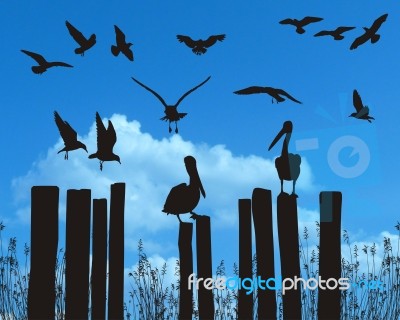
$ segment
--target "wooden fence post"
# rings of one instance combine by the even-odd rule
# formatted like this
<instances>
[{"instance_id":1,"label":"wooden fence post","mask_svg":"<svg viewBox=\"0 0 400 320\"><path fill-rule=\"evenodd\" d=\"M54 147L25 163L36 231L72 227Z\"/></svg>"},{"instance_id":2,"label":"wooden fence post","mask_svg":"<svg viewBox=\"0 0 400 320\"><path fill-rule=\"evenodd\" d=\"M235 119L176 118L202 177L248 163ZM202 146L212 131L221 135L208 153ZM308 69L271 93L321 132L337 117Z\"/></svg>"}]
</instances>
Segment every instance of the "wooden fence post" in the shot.
<instances>
[{"instance_id":1,"label":"wooden fence post","mask_svg":"<svg viewBox=\"0 0 400 320\"><path fill-rule=\"evenodd\" d=\"M274 265L273 223L272 214L272 199L270 190L256 188L253 190L252 201L252 207L254 227L256 246L257 276L257 280L261 279L264 281L270 278L275 278ZM276 292L267 288L265 281L262 285L264 289L257 288L258 306L257 312L258 314L258 319L276 319L277 308L276 303Z\"/></svg>"},{"instance_id":2,"label":"wooden fence post","mask_svg":"<svg viewBox=\"0 0 400 320\"><path fill-rule=\"evenodd\" d=\"M298 228L297 203L297 197L286 193L280 193L277 200L277 213L278 231L280 252L281 268L281 275L283 280L289 278L294 281L295 277L300 278L301 274L300 275ZM283 305L283 319L301 319L301 282L299 282L297 286L297 290L293 289L287 290L282 297Z\"/></svg>"},{"instance_id":3,"label":"wooden fence post","mask_svg":"<svg viewBox=\"0 0 400 320\"><path fill-rule=\"evenodd\" d=\"M189 284L189 277L193 272L193 261L192 244L193 224L189 223L181 222L179 225L179 235L178 244L179 250L180 272L180 285L179 289L180 293L179 300L179 320L187 320L192 319L193 309L193 283L190 290L188 286Z\"/></svg>"},{"instance_id":4,"label":"wooden fence post","mask_svg":"<svg viewBox=\"0 0 400 320\"><path fill-rule=\"evenodd\" d=\"M203 278L203 279L212 278L212 262L211 239L211 235L210 216L197 216L196 223L196 242L197 264L197 275L198 279ZM213 289L206 289L204 281L199 284L198 297L198 301L199 319L214 319L214 304Z\"/></svg>"},{"instance_id":5,"label":"wooden fence post","mask_svg":"<svg viewBox=\"0 0 400 320\"><path fill-rule=\"evenodd\" d=\"M341 216L342 194L339 192L321 192L319 197L320 203L320 238L319 273L321 280L325 280L332 278L337 281L341 276ZM341 295L339 287L333 290L328 288L334 285L328 282L324 284L328 289L318 291L318 319L340 319L340 299Z\"/></svg>"},{"instance_id":6,"label":"wooden fence post","mask_svg":"<svg viewBox=\"0 0 400 320\"><path fill-rule=\"evenodd\" d=\"M67 197L66 220L66 275L65 273L66 280L65 291L66 289L65 319L88 319L89 309L89 264L90 242L91 190L85 189L80 190L67 190Z\"/></svg>"},{"instance_id":7,"label":"wooden fence post","mask_svg":"<svg viewBox=\"0 0 400 320\"><path fill-rule=\"evenodd\" d=\"M252 279L252 243L251 212L251 199L239 199L239 280L242 281L248 278ZM253 293L248 294L248 290L240 286L239 288L238 315L238 319L253 319ZM245 286L249 286L248 282Z\"/></svg>"},{"instance_id":8,"label":"wooden fence post","mask_svg":"<svg viewBox=\"0 0 400 320\"><path fill-rule=\"evenodd\" d=\"M124 318L124 267L124 219L125 197L125 183L116 183L111 185L110 216L109 245L109 267L108 300L108 320L115 319L119 320Z\"/></svg>"},{"instance_id":9,"label":"wooden fence post","mask_svg":"<svg viewBox=\"0 0 400 320\"><path fill-rule=\"evenodd\" d=\"M91 292L91 319L105 319L106 315L106 286L107 264L107 199L93 199L93 231L92 254Z\"/></svg>"},{"instance_id":10,"label":"wooden fence post","mask_svg":"<svg viewBox=\"0 0 400 320\"><path fill-rule=\"evenodd\" d=\"M31 190L31 261L29 282L28 295L28 319L55 319L55 270L57 254L58 238L58 219L59 197L59 188L55 186L34 186Z\"/></svg>"}]
</instances>

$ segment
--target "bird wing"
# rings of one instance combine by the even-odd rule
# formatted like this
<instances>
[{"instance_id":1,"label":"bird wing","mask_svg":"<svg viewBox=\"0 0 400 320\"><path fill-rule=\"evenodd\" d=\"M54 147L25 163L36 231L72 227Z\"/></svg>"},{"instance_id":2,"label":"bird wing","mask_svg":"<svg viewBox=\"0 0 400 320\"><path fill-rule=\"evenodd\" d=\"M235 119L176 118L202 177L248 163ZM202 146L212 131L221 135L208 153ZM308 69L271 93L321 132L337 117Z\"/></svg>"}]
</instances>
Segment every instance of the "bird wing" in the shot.
<instances>
[{"instance_id":1,"label":"bird wing","mask_svg":"<svg viewBox=\"0 0 400 320\"><path fill-rule=\"evenodd\" d=\"M87 40L85 36L77 29L71 24L67 21L66 20L66 25L70 34L77 43L82 46Z\"/></svg>"},{"instance_id":2,"label":"bird wing","mask_svg":"<svg viewBox=\"0 0 400 320\"><path fill-rule=\"evenodd\" d=\"M77 139L77 133L69 124L69 123L63 120L62 119L59 114L55 111L54 114L55 121L61 136L65 144L72 141L76 141Z\"/></svg>"},{"instance_id":3,"label":"bird wing","mask_svg":"<svg viewBox=\"0 0 400 320\"><path fill-rule=\"evenodd\" d=\"M355 29L355 27L349 27L341 26L339 27L334 31L340 34L344 32L345 32Z\"/></svg>"},{"instance_id":4,"label":"bird wing","mask_svg":"<svg viewBox=\"0 0 400 320\"><path fill-rule=\"evenodd\" d=\"M303 103L299 101L285 91L286 90L280 89L275 89L278 94L281 95L285 96L289 99L297 103L301 104Z\"/></svg>"},{"instance_id":5,"label":"bird wing","mask_svg":"<svg viewBox=\"0 0 400 320\"><path fill-rule=\"evenodd\" d=\"M308 16L304 17L301 21L300 19L300 23L304 26L308 24L318 22L323 20L323 18L317 17Z\"/></svg>"},{"instance_id":6,"label":"bird wing","mask_svg":"<svg viewBox=\"0 0 400 320\"><path fill-rule=\"evenodd\" d=\"M353 93L353 104L357 112L359 112L364 106L362 102L362 100L357 90L354 90Z\"/></svg>"},{"instance_id":7,"label":"bird wing","mask_svg":"<svg viewBox=\"0 0 400 320\"><path fill-rule=\"evenodd\" d=\"M50 62L49 65L52 66L56 66L69 67L73 67L72 65L62 62Z\"/></svg>"},{"instance_id":8,"label":"bird wing","mask_svg":"<svg viewBox=\"0 0 400 320\"><path fill-rule=\"evenodd\" d=\"M364 107L356 114L360 117L364 117L363 116L369 115L369 109L368 107Z\"/></svg>"},{"instance_id":9,"label":"bird wing","mask_svg":"<svg viewBox=\"0 0 400 320\"><path fill-rule=\"evenodd\" d=\"M192 40L189 36L179 35L176 36L179 41L180 42L184 42L188 47L193 48L197 45L197 41Z\"/></svg>"},{"instance_id":10,"label":"bird wing","mask_svg":"<svg viewBox=\"0 0 400 320\"><path fill-rule=\"evenodd\" d=\"M364 34L356 38L353 42L350 47L350 50L356 49L359 46L363 44L369 40L370 39L369 35L365 32Z\"/></svg>"},{"instance_id":11,"label":"bird wing","mask_svg":"<svg viewBox=\"0 0 400 320\"><path fill-rule=\"evenodd\" d=\"M183 99L191 93L206 83L211 77L210 75L208 78L198 85L191 89L181 96L181 97L177 102L175 105L175 107L179 107L178 106Z\"/></svg>"},{"instance_id":12,"label":"bird wing","mask_svg":"<svg viewBox=\"0 0 400 320\"><path fill-rule=\"evenodd\" d=\"M252 86L250 87L233 92L233 93L238 94L251 94L266 93L266 92L264 87L256 86Z\"/></svg>"},{"instance_id":13,"label":"bird wing","mask_svg":"<svg viewBox=\"0 0 400 320\"><path fill-rule=\"evenodd\" d=\"M107 150L112 151L115 144L117 140L116 132L112 123L111 120L108 120L107 136L107 138L105 148L106 146Z\"/></svg>"},{"instance_id":14,"label":"bird wing","mask_svg":"<svg viewBox=\"0 0 400 320\"><path fill-rule=\"evenodd\" d=\"M281 24L288 24L295 25L295 20L290 18L285 19L278 22Z\"/></svg>"},{"instance_id":15,"label":"bird wing","mask_svg":"<svg viewBox=\"0 0 400 320\"><path fill-rule=\"evenodd\" d=\"M114 27L116 35L116 40L117 44L124 44L126 42L125 39L125 34L120 30L118 26L114 25Z\"/></svg>"},{"instance_id":16,"label":"bird wing","mask_svg":"<svg viewBox=\"0 0 400 320\"><path fill-rule=\"evenodd\" d=\"M108 139L107 136L107 131L104 125L98 112L96 112L96 121L97 141L97 152L100 153L104 152L104 150L107 150L108 152L106 140Z\"/></svg>"},{"instance_id":17,"label":"bird wing","mask_svg":"<svg viewBox=\"0 0 400 320\"><path fill-rule=\"evenodd\" d=\"M370 31L374 32L374 33L380 28L383 23L384 22L386 21L388 14L385 14L381 16L375 20L370 29Z\"/></svg>"},{"instance_id":18,"label":"bird wing","mask_svg":"<svg viewBox=\"0 0 400 320\"><path fill-rule=\"evenodd\" d=\"M166 109L168 106L164 100L160 95L150 88L145 85L134 78L132 77L133 80L141 86L152 93L152 94L156 96L164 106Z\"/></svg>"},{"instance_id":19,"label":"bird wing","mask_svg":"<svg viewBox=\"0 0 400 320\"><path fill-rule=\"evenodd\" d=\"M46 64L47 62L43 56L39 54L25 50L21 50L21 52L22 52L34 59L39 65Z\"/></svg>"},{"instance_id":20,"label":"bird wing","mask_svg":"<svg viewBox=\"0 0 400 320\"><path fill-rule=\"evenodd\" d=\"M324 36L328 35L332 35L333 32L331 31L325 30L323 30L319 32L314 35L314 37Z\"/></svg>"},{"instance_id":21,"label":"bird wing","mask_svg":"<svg viewBox=\"0 0 400 320\"><path fill-rule=\"evenodd\" d=\"M220 34L222 35L215 35L211 36L205 41L204 42L204 47L208 48L209 47L213 45L218 41L222 41L224 40L226 36L225 34Z\"/></svg>"}]
</instances>

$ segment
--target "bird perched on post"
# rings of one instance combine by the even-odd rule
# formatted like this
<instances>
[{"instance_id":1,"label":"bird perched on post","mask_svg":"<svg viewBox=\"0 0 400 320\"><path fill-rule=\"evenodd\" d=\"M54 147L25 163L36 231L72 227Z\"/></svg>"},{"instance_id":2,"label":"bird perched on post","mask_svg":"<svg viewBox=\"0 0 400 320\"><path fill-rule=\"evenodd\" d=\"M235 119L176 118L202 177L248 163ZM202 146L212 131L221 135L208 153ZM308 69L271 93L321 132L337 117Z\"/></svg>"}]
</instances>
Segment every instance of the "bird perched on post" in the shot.
<instances>
[{"instance_id":1,"label":"bird perched on post","mask_svg":"<svg viewBox=\"0 0 400 320\"><path fill-rule=\"evenodd\" d=\"M279 23L285 25L292 25L296 27L296 31L298 34L302 34L306 32L305 31L304 27L309 24L321 21L323 20L323 18L307 16L302 19L301 20L288 18L280 21Z\"/></svg>"},{"instance_id":2,"label":"bird perched on post","mask_svg":"<svg viewBox=\"0 0 400 320\"><path fill-rule=\"evenodd\" d=\"M125 34L117 27L119 26L114 25L115 32L116 36L116 45L112 45L111 47L111 51L114 56L118 56L120 52L121 53L124 54L130 61L134 61L134 56L132 51L130 48L133 44L130 42L127 43Z\"/></svg>"},{"instance_id":3,"label":"bird perched on post","mask_svg":"<svg viewBox=\"0 0 400 320\"><path fill-rule=\"evenodd\" d=\"M96 158L100 160L100 170L102 170L104 161L116 161L121 164L119 156L113 153L113 148L117 140L116 132L111 121L112 120L108 120L108 128L106 129L104 125L98 112L96 112L96 118L97 140L97 152L88 156L91 159Z\"/></svg>"},{"instance_id":4,"label":"bird perched on post","mask_svg":"<svg viewBox=\"0 0 400 320\"><path fill-rule=\"evenodd\" d=\"M192 156L186 156L184 159L185 166L190 179L188 184L182 183L172 188L169 193L165 202L164 207L162 211L168 214L175 214L180 222L182 222L179 216L181 214L188 213L192 214L190 218L195 219L199 216L195 213L193 211L199 203L200 197L200 193L205 199L206 195L203 186L198 173L196 163L196 159Z\"/></svg>"},{"instance_id":5,"label":"bird perched on post","mask_svg":"<svg viewBox=\"0 0 400 320\"><path fill-rule=\"evenodd\" d=\"M354 40L350 47L350 51L356 49L361 45L365 43L370 40L372 44L376 43L380 38L380 36L377 32L383 23L386 21L388 14L385 14L376 19L370 28L364 27L365 33L360 36Z\"/></svg>"},{"instance_id":6,"label":"bird perched on post","mask_svg":"<svg viewBox=\"0 0 400 320\"><path fill-rule=\"evenodd\" d=\"M71 24L67 21L66 20L66 25L70 34L73 38L79 45L79 47L75 49L74 53L84 56L84 53L96 44L96 36L97 35L93 34L88 38L87 38L77 29Z\"/></svg>"},{"instance_id":7,"label":"bird perched on post","mask_svg":"<svg viewBox=\"0 0 400 320\"><path fill-rule=\"evenodd\" d=\"M265 93L271 96L272 98L272 104L275 98L277 104L278 103L285 101L285 97L297 103L301 104L301 102L296 99L292 96L282 89L274 88L270 87L252 86L247 88L239 90L234 92L236 94L243 95L254 94Z\"/></svg>"},{"instance_id":8,"label":"bird perched on post","mask_svg":"<svg viewBox=\"0 0 400 320\"><path fill-rule=\"evenodd\" d=\"M54 118L59 131L62 138L64 142L64 148L58 151L57 153L59 153L65 151L65 154L64 159L67 160L68 158L68 152L74 150L81 148L88 152L85 144L77 140L77 132L72 128L68 122L63 120L57 112L58 111L54 111Z\"/></svg>"},{"instance_id":9,"label":"bird perched on post","mask_svg":"<svg viewBox=\"0 0 400 320\"><path fill-rule=\"evenodd\" d=\"M47 71L49 68L57 66L68 67L72 68L73 66L69 64L62 62L48 62L42 55L32 52L25 50L21 50L21 52L22 52L34 59L38 64L38 66L32 66L32 71L36 74L41 74Z\"/></svg>"},{"instance_id":10,"label":"bird perched on post","mask_svg":"<svg viewBox=\"0 0 400 320\"><path fill-rule=\"evenodd\" d=\"M353 90L353 104L356 110L356 112L349 115L349 117L352 117L363 120L366 120L371 123L372 121L370 120L375 120L373 117L369 116L369 110L368 106L364 106L362 102L362 100L357 90Z\"/></svg>"},{"instance_id":11,"label":"bird perched on post","mask_svg":"<svg viewBox=\"0 0 400 320\"><path fill-rule=\"evenodd\" d=\"M177 39L182 43L182 42L186 44L189 48L191 48L193 53L197 55L201 55L206 53L208 48L214 45L217 41L221 41L221 42L225 39L226 35L225 34L221 34L219 35L214 35L210 36L207 40L201 40L203 39L195 40L192 39L188 36L182 35L177 35Z\"/></svg>"},{"instance_id":12,"label":"bird perched on post","mask_svg":"<svg viewBox=\"0 0 400 320\"><path fill-rule=\"evenodd\" d=\"M210 75L207 79L195 87L191 89L181 96L181 98L177 101L175 105L167 105L164 99L157 93L153 90L137 80L136 79L132 77L133 80L141 86L152 93L152 94L158 98L165 108L164 112L165 116L159 119L161 120L170 122L169 123L169 132L171 132L172 131L171 126L171 122L175 122L175 133L178 133L178 129L177 122L181 119L187 115L187 113L178 113L177 108L184 98L197 89L207 82L211 77Z\"/></svg>"}]
</instances>

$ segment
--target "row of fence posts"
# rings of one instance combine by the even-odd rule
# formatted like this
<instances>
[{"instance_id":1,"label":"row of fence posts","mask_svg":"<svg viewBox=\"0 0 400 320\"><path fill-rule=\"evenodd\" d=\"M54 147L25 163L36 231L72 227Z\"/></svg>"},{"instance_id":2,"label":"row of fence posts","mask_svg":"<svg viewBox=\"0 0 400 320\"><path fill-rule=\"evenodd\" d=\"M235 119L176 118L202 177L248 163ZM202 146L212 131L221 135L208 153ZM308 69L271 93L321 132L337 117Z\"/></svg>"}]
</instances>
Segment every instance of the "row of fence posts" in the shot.
<instances>
[{"instance_id":1,"label":"row of fence posts","mask_svg":"<svg viewBox=\"0 0 400 320\"><path fill-rule=\"evenodd\" d=\"M124 225L125 183L116 183L111 186L109 230L107 220L107 199L91 199L91 189L67 190L66 213L65 270L65 319L89 319L105 319L107 305L107 319L123 319L124 253ZM56 283L56 262L58 250L59 210L59 188L55 186L34 186L31 191L31 267L28 294L28 319L47 319L62 318L62 315L55 315ZM90 254L92 209L93 207L92 244L92 262L90 271ZM108 296L107 293L107 254L108 252ZM90 293L91 307L89 311L89 295ZM109 247L107 252L107 242Z\"/></svg>"},{"instance_id":2,"label":"row of fence posts","mask_svg":"<svg viewBox=\"0 0 400 320\"><path fill-rule=\"evenodd\" d=\"M255 188L252 195L252 199L238 199L239 215L239 279L253 278L252 263L252 225L254 225L256 256L256 277L265 280L276 277L274 265L274 240L272 206L272 198L270 190ZM321 192L319 198L320 212L319 275L323 281L332 278L338 280L341 276L341 258L340 241L342 196L340 192ZM297 196L280 193L277 198L277 225L281 271L280 275L282 279L289 278L293 279L301 277L300 267ZM193 258L192 243L193 223L180 223L178 244L180 260L180 284L179 319L192 319L193 309L193 286L188 289L188 278L193 272ZM245 288L240 288L238 294L238 319L255 319L253 294L257 294L257 319L277 319L277 309L276 290L259 290L247 295ZM212 278L210 217L200 215L196 222L197 279ZM338 288L333 290L318 290L318 319L340 319L340 292ZM283 313L283 319L302 319L301 289L287 291L282 295ZM200 283L198 291L198 305L199 319L214 319L214 300L212 290L208 290Z\"/></svg>"}]
</instances>

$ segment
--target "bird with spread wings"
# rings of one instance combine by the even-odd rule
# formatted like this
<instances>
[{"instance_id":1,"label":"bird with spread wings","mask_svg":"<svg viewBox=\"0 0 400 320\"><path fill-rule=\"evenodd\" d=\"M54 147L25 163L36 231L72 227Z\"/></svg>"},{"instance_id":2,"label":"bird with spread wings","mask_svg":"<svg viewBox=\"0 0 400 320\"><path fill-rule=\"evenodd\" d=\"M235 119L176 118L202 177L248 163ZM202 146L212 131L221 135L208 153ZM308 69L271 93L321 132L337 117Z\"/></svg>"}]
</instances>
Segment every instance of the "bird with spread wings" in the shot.
<instances>
[{"instance_id":1,"label":"bird with spread wings","mask_svg":"<svg viewBox=\"0 0 400 320\"><path fill-rule=\"evenodd\" d=\"M203 39L195 40L191 39L189 36L181 35L177 35L177 39L182 43L182 42L186 44L189 48L191 48L193 53L197 55L201 55L206 53L207 49L208 48L214 45L217 41L221 41L221 42L225 39L226 35L225 34L222 34L218 35L214 35L210 36L207 40L201 40Z\"/></svg>"}]
</instances>

